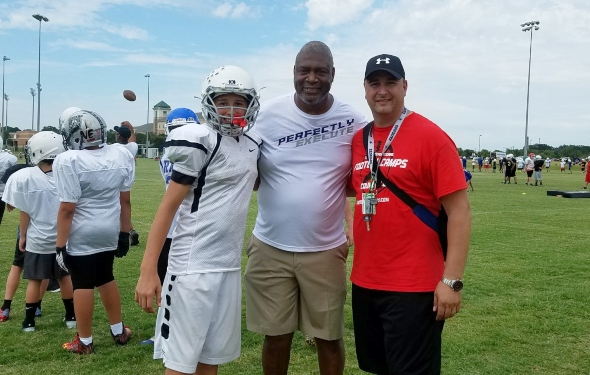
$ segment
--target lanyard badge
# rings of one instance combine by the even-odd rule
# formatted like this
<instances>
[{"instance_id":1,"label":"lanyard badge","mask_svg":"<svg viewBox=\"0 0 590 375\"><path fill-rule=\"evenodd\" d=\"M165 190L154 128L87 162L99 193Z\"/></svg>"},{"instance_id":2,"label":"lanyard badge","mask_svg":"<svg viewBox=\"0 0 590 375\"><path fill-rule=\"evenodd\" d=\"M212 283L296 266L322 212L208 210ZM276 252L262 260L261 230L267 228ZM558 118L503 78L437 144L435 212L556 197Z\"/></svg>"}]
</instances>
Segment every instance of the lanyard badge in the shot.
<instances>
[{"instance_id":1,"label":"lanyard badge","mask_svg":"<svg viewBox=\"0 0 590 375\"><path fill-rule=\"evenodd\" d=\"M375 165L373 161L375 157L375 147L373 133L373 125L369 130L367 146L367 156L369 161L370 171L369 191L362 194L362 210L363 218L366 223L367 231L370 231L370 221L372 220L372 216L376 214L376 206L378 202L376 194L377 192L377 175L378 169L384 154L391 144L401 127L402 123L406 116L408 111L405 106L399 118L396 122L395 122L383 147L381 156Z\"/></svg>"}]
</instances>

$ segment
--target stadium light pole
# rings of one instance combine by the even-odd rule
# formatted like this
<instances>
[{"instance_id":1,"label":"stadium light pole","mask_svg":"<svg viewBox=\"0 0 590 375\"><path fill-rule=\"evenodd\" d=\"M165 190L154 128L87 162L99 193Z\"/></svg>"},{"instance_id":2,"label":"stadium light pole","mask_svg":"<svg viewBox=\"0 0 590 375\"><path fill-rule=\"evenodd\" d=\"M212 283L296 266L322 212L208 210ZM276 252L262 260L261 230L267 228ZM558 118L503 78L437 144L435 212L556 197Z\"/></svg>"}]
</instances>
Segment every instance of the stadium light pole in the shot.
<instances>
[{"instance_id":1,"label":"stadium light pole","mask_svg":"<svg viewBox=\"0 0 590 375\"><path fill-rule=\"evenodd\" d=\"M478 148L478 153L481 153L481 136L483 135L479 135Z\"/></svg>"},{"instance_id":2,"label":"stadium light pole","mask_svg":"<svg viewBox=\"0 0 590 375\"><path fill-rule=\"evenodd\" d=\"M35 96L36 94L35 89L31 88L30 87L30 92L32 96L32 120L31 131L34 127L35 103Z\"/></svg>"},{"instance_id":3,"label":"stadium light pole","mask_svg":"<svg viewBox=\"0 0 590 375\"><path fill-rule=\"evenodd\" d=\"M4 94L4 99L6 102L6 124L5 128L6 128L8 121L7 123L8 115L8 106L9 96L6 94Z\"/></svg>"},{"instance_id":4,"label":"stadium light pole","mask_svg":"<svg viewBox=\"0 0 590 375\"><path fill-rule=\"evenodd\" d=\"M540 22L538 21L532 21L521 24L522 30L524 32L530 31L530 38L529 57L528 72L527 95L526 114L525 131L524 155L527 155L528 149L528 126L529 104L530 82L531 62L532 54L532 50L533 30L539 30L539 26Z\"/></svg>"},{"instance_id":5,"label":"stadium light pole","mask_svg":"<svg viewBox=\"0 0 590 375\"><path fill-rule=\"evenodd\" d=\"M143 77L147 78L147 110L146 121L146 125L149 124L150 101L149 96L150 98L150 84L149 86L150 78L150 74L147 74ZM146 147L149 148L149 127L148 130L146 134Z\"/></svg>"},{"instance_id":6,"label":"stadium light pole","mask_svg":"<svg viewBox=\"0 0 590 375\"><path fill-rule=\"evenodd\" d=\"M3 61L2 80L2 96L3 98L5 93L4 90L4 82L5 62L11 59L6 56L3 56ZM4 126L5 128L4 113L4 99L2 102L2 116L0 119L0 134L3 134Z\"/></svg>"},{"instance_id":7,"label":"stadium light pole","mask_svg":"<svg viewBox=\"0 0 590 375\"><path fill-rule=\"evenodd\" d=\"M40 73L41 50L41 29L42 21L47 22L49 21L49 19L40 14L35 14L31 16L39 21L39 32L38 55L38 72L37 91L38 95L37 96L38 101L37 126L37 131L40 131L40 98L41 94Z\"/></svg>"}]
</instances>

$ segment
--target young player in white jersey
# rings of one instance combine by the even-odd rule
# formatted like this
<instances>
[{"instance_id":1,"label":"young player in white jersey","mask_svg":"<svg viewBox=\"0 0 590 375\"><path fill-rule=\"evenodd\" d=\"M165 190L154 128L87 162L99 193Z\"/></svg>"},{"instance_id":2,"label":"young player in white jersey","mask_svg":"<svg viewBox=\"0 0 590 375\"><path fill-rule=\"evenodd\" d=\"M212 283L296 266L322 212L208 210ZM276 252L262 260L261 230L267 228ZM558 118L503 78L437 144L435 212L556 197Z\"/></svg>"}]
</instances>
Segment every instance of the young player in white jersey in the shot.
<instances>
[{"instance_id":1,"label":"young player in white jersey","mask_svg":"<svg viewBox=\"0 0 590 375\"><path fill-rule=\"evenodd\" d=\"M166 119L165 132L167 137L172 130L185 125L195 126L199 124L197 115L191 110L187 108L176 108L169 113ZM177 210L158 259L157 268L157 272L161 283L163 286L168 264L168 258L174 230L176 226L179 210ZM173 165L168 156L166 147L163 155L159 161L161 174L165 184L167 190L172 177ZM154 345L155 336L141 342L142 345Z\"/></svg>"},{"instance_id":2,"label":"young player in white jersey","mask_svg":"<svg viewBox=\"0 0 590 375\"><path fill-rule=\"evenodd\" d=\"M8 152L0 150L0 178L6 170L17 163L17 157ZM1 224L3 216L5 209L5 202L0 200L0 224ZM5 186L4 182L0 181L0 197L4 190ZM1 136L0 137L0 142L4 142Z\"/></svg>"},{"instance_id":3,"label":"young player in white jersey","mask_svg":"<svg viewBox=\"0 0 590 375\"><path fill-rule=\"evenodd\" d=\"M23 331L30 332L35 331L35 315L40 298L40 288L43 279L55 279L59 281L65 312L64 319L68 328L76 328L76 322L73 303L73 293L71 280L69 274L61 269L56 260L55 244L57 235L57 228L55 220L60 205L52 170L52 164L57 155L65 151L62 135L49 131L43 131L32 136L27 142L25 149L25 155L27 162L31 167L22 169L13 174L7 181L3 199L6 203L20 210L20 229L19 250L25 252L23 279L29 279L26 294L26 315L22 325Z\"/></svg>"},{"instance_id":4,"label":"young player in white jersey","mask_svg":"<svg viewBox=\"0 0 590 375\"><path fill-rule=\"evenodd\" d=\"M154 313L153 300L155 295L159 306L154 357L163 359L167 374L217 374L218 365L235 360L240 355L241 329L241 255L250 198L257 175L257 163L261 141L255 134L245 133L254 122L259 110L259 97L254 81L246 71L234 66L223 66L210 73L203 84L202 109L207 125L181 127L172 131L166 141L166 155L174 165L169 185L152 224L141 268L135 299L145 311ZM180 210L171 245L165 282L161 288L157 272L157 261L176 210Z\"/></svg>"},{"instance_id":5,"label":"young player in white jersey","mask_svg":"<svg viewBox=\"0 0 590 375\"><path fill-rule=\"evenodd\" d=\"M97 288L111 326L110 331L116 344L125 345L131 337L131 330L122 324L120 295L113 273L114 256L124 257L129 249L130 214L131 210L130 191L134 178L135 169L132 155L122 147L104 144L106 136L106 125L101 116L91 111L81 110L71 115L62 131L64 141L70 150L58 155L54 162L54 171L60 203L57 219L58 234L56 244L57 258L62 268L69 269L71 274L78 331L73 341L63 344L63 348L76 354L89 354L93 352L92 326L92 316L94 304L94 288Z\"/></svg>"}]
</instances>

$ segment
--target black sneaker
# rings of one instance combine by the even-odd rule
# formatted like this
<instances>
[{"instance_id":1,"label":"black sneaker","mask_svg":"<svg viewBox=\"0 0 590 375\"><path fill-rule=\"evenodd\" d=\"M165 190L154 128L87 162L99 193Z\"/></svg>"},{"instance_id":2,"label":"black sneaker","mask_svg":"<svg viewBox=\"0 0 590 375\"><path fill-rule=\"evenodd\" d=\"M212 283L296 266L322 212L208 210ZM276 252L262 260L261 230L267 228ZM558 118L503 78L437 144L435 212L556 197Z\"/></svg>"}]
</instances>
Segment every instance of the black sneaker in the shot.
<instances>
[{"instance_id":1,"label":"black sneaker","mask_svg":"<svg viewBox=\"0 0 590 375\"><path fill-rule=\"evenodd\" d=\"M133 228L130 232L130 246L135 246L139 245L139 235Z\"/></svg>"}]
</instances>

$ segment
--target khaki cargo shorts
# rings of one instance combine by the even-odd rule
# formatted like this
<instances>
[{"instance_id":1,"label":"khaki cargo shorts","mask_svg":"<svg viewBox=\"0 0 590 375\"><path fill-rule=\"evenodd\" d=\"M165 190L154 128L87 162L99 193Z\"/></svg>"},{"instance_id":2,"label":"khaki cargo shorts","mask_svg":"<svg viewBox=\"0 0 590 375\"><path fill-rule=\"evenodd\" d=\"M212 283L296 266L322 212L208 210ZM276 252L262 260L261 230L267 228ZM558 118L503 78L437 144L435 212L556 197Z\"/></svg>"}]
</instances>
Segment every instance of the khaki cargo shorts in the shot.
<instances>
[{"instance_id":1,"label":"khaki cargo shorts","mask_svg":"<svg viewBox=\"0 0 590 375\"><path fill-rule=\"evenodd\" d=\"M265 335L274 336L286 334L299 330L307 335L330 341L342 338L344 334L344 307L347 289L346 279L347 275L346 260L348 253L348 247L346 243L330 250L314 252L292 252L280 250L261 241L252 234L247 249L248 262L244 278L246 297L247 323L248 330Z\"/></svg>"}]
</instances>

